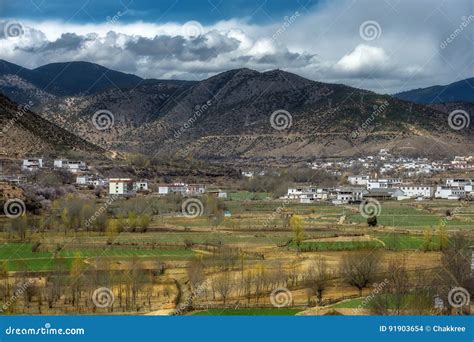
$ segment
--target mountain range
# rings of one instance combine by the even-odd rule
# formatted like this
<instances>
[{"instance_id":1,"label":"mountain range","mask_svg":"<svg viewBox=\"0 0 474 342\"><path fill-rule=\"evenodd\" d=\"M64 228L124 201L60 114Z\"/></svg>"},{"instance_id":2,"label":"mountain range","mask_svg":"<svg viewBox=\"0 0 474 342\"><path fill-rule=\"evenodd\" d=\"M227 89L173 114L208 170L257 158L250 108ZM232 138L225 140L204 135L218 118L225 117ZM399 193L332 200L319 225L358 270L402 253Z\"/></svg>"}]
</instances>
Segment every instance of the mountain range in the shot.
<instances>
[{"instance_id":1,"label":"mountain range","mask_svg":"<svg viewBox=\"0 0 474 342\"><path fill-rule=\"evenodd\" d=\"M36 157L48 155L57 156L74 153L80 153L98 158L104 158L106 154L105 150L89 142L37 115L30 110L30 104L20 106L0 94L0 122L2 129L0 132L0 155L7 158Z\"/></svg>"},{"instance_id":2,"label":"mountain range","mask_svg":"<svg viewBox=\"0 0 474 342\"><path fill-rule=\"evenodd\" d=\"M467 102L474 103L474 78L470 78L442 86L440 85L424 88L416 89L395 94L394 96L400 99L417 103L426 104L454 102Z\"/></svg>"},{"instance_id":3,"label":"mountain range","mask_svg":"<svg viewBox=\"0 0 474 342\"><path fill-rule=\"evenodd\" d=\"M372 152L382 148L389 148L394 152L430 155L453 155L472 147L472 129L453 130L448 123L448 114L455 109L472 111L472 102L442 103L426 105L401 98L400 93L395 96L383 95L343 85L317 82L280 70L261 72L248 69L231 70L199 82L164 80L146 80L133 75L110 70L101 66L85 62L55 63L31 70L3 61L0 65L0 92L19 103L32 102L31 109L43 118L91 143L113 150L145 153L150 155L183 157L191 155L201 159L224 160L266 160L301 159L328 156L349 156ZM93 121L94 114L106 110L113 115L113 125L105 130L98 130ZM460 97L465 101L464 92L459 90Z\"/></svg>"}]
</instances>

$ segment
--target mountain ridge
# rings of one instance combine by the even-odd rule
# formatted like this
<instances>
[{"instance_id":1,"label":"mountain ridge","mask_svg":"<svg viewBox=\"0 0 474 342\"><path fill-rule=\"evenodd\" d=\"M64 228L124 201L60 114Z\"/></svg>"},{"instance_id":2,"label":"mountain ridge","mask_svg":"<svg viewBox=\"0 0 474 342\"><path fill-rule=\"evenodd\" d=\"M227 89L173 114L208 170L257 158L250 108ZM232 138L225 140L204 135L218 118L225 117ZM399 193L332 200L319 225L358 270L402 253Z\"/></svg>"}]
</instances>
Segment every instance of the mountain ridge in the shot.
<instances>
[{"instance_id":1,"label":"mountain ridge","mask_svg":"<svg viewBox=\"0 0 474 342\"><path fill-rule=\"evenodd\" d=\"M474 103L474 77L451 83L447 85L437 85L424 88L413 89L395 94L393 96L404 100L424 104L428 104L452 102L467 102Z\"/></svg>"},{"instance_id":2,"label":"mountain ridge","mask_svg":"<svg viewBox=\"0 0 474 342\"><path fill-rule=\"evenodd\" d=\"M308 157L327 154L335 155L371 152L386 146L421 153L429 152L455 154L455 150L471 144L472 130L468 127L460 133L449 127L447 109L454 106L427 106L341 84L332 84L314 81L279 69L262 72L244 68L227 71L197 82L146 80L134 87L119 89L113 87L94 94L81 94L69 96L60 96L42 92L23 80L8 75L0 78L2 89L16 88L15 96L26 99L35 98L34 111L63 128L95 144L122 151L137 152L154 155L194 156L205 159L276 158L288 156ZM114 117L114 125L105 131L95 130L91 119L95 112L107 109ZM271 122L272 116L286 112L289 116L289 127L275 127L277 122ZM437 150L429 151L434 144L441 144Z\"/></svg>"}]
</instances>

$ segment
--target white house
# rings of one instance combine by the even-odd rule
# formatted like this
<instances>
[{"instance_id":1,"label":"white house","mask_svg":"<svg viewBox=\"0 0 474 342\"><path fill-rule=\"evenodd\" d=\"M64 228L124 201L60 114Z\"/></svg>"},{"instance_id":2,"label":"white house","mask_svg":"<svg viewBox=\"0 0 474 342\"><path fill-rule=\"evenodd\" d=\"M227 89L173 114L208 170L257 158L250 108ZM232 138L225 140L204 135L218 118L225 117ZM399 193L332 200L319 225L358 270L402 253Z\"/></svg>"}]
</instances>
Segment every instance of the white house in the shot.
<instances>
[{"instance_id":1,"label":"white house","mask_svg":"<svg viewBox=\"0 0 474 342\"><path fill-rule=\"evenodd\" d=\"M446 186L451 187L462 187L466 185L469 185L474 184L474 179L462 179L448 178L446 181Z\"/></svg>"},{"instance_id":2,"label":"white house","mask_svg":"<svg viewBox=\"0 0 474 342\"><path fill-rule=\"evenodd\" d=\"M297 186L299 187L288 188L286 198L291 199L300 199L303 197L308 199L308 195L312 195L309 197L313 197L313 195L317 193L317 188L313 186Z\"/></svg>"},{"instance_id":3,"label":"white house","mask_svg":"<svg viewBox=\"0 0 474 342\"><path fill-rule=\"evenodd\" d=\"M197 184L175 183L168 185L162 185L158 187L158 193L161 195L165 195L173 193L182 194L180 195L184 196L203 195L206 191L206 187L203 185Z\"/></svg>"},{"instance_id":4,"label":"white house","mask_svg":"<svg viewBox=\"0 0 474 342\"><path fill-rule=\"evenodd\" d=\"M446 199L451 199L455 200L461 198L465 196L465 192L464 188L458 187L438 186L437 186L435 194L435 198Z\"/></svg>"},{"instance_id":5,"label":"white house","mask_svg":"<svg viewBox=\"0 0 474 342\"><path fill-rule=\"evenodd\" d=\"M366 189L362 188L341 188L335 190L336 194L336 197L334 201L333 199L333 203L338 204L350 203L355 202L362 201L365 193L366 195L368 192Z\"/></svg>"},{"instance_id":6,"label":"white house","mask_svg":"<svg viewBox=\"0 0 474 342\"><path fill-rule=\"evenodd\" d=\"M133 187L134 191L148 191L148 182L146 181L138 181L133 183Z\"/></svg>"},{"instance_id":7,"label":"white house","mask_svg":"<svg viewBox=\"0 0 474 342\"><path fill-rule=\"evenodd\" d=\"M434 191L434 187L421 185L402 185L400 188L404 193L407 198L416 198L420 197L425 198L429 198L433 197Z\"/></svg>"},{"instance_id":8,"label":"white house","mask_svg":"<svg viewBox=\"0 0 474 342\"><path fill-rule=\"evenodd\" d=\"M348 178L348 182L352 185L359 185L366 186L368 182L370 177L367 175L356 175L352 176L349 176Z\"/></svg>"},{"instance_id":9,"label":"white house","mask_svg":"<svg viewBox=\"0 0 474 342\"><path fill-rule=\"evenodd\" d=\"M95 187L100 186L104 186L106 185L108 181L103 179L97 178L94 177L96 176L88 175L78 175L76 178L76 185L83 186L93 186Z\"/></svg>"},{"instance_id":10,"label":"white house","mask_svg":"<svg viewBox=\"0 0 474 342\"><path fill-rule=\"evenodd\" d=\"M78 173L76 172L81 171L87 170L87 166L85 162L81 161L72 161L68 160L58 159L59 160L54 160L54 168L57 169L64 169L74 173Z\"/></svg>"},{"instance_id":11,"label":"white house","mask_svg":"<svg viewBox=\"0 0 474 342\"><path fill-rule=\"evenodd\" d=\"M81 175L76 177L76 184L79 185L84 186L93 185L93 179L91 176L87 175Z\"/></svg>"},{"instance_id":12,"label":"white house","mask_svg":"<svg viewBox=\"0 0 474 342\"><path fill-rule=\"evenodd\" d=\"M381 189L388 188L396 188L400 186L402 182L402 180L397 178L391 178L387 179L377 179L369 180L367 183L367 188L368 190L381 188Z\"/></svg>"},{"instance_id":13,"label":"white house","mask_svg":"<svg viewBox=\"0 0 474 342\"><path fill-rule=\"evenodd\" d=\"M241 173L243 177L251 178L254 177L254 172L252 171L242 171Z\"/></svg>"},{"instance_id":14,"label":"white house","mask_svg":"<svg viewBox=\"0 0 474 342\"><path fill-rule=\"evenodd\" d=\"M110 179L109 180L109 194L118 195L130 195L134 194L133 183L132 179L126 178L112 178Z\"/></svg>"},{"instance_id":15,"label":"white house","mask_svg":"<svg viewBox=\"0 0 474 342\"><path fill-rule=\"evenodd\" d=\"M43 168L43 159L39 158L34 158L36 159L24 159L22 163L21 169L25 171L35 171L40 169Z\"/></svg>"}]
</instances>

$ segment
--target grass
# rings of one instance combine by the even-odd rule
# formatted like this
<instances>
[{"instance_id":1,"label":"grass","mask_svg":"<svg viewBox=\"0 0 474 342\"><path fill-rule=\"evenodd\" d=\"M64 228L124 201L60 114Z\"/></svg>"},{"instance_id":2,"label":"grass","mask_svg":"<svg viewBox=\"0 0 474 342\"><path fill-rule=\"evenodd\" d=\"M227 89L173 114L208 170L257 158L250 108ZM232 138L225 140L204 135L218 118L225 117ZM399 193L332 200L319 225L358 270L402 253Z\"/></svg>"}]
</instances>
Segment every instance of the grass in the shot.
<instances>
[{"instance_id":1,"label":"grass","mask_svg":"<svg viewBox=\"0 0 474 342\"><path fill-rule=\"evenodd\" d=\"M416 228L418 229L428 227L435 227L439 225L443 218L437 215L424 210L411 207L396 203L381 203L381 213L377 217L378 224L401 228ZM454 219L446 222L448 227L463 226L461 227L472 226L473 223ZM354 213L347 216L349 220L356 223L364 223L368 220L358 213Z\"/></svg>"},{"instance_id":2,"label":"grass","mask_svg":"<svg viewBox=\"0 0 474 342\"><path fill-rule=\"evenodd\" d=\"M422 250L424 247L424 237L419 235L397 234L375 234L374 236L378 238L385 243L387 249L392 250ZM438 250L440 246L436 236L434 236L427 249L430 250Z\"/></svg>"},{"instance_id":3,"label":"grass","mask_svg":"<svg viewBox=\"0 0 474 342\"><path fill-rule=\"evenodd\" d=\"M362 305L364 298L355 298L357 299L353 299L341 302L330 306L330 307L335 309L340 308L346 308L355 309Z\"/></svg>"},{"instance_id":4,"label":"grass","mask_svg":"<svg viewBox=\"0 0 474 342\"><path fill-rule=\"evenodd\" d=\"M243 309L211 309L203 311L199 311L192 313L192 315L199 316L258 316L266 315L281 316L293 316L298 313L302 311L301 309L281 308L266 308L262 309L254 308L247 308Z\"/></svg>"},{"instance_id":5,"label":"grass","mask_svg":"<svg viewBox=\"0 0 474 342\"><path fill-rule=\"evenodd\" d=\"M345 251L349 250L370 249L379 248L384 247L382 243L378 241L330 241L326 242L322 241L316 242L302 242L300 247L302 252L315 251ZM291 243L290 248L297 250L296 243Z\"/></svg>"},{"instance_id":6,"label":"grass","mask_svg":"<svg viewBox=\"0 0 474 342\"><path fill-rule=\"evenodd\" d=\"M376 298L380 299L381 302L386 303L387 309L397 309L397 307L407 307L409 304L417 301L417 295L413 294L407 294L401 297L400 303L397 305L396 297L391 294L379 294ZM351 309L363 308L364 309L369 309L375 305L376 305L377 301L376 299L370 300L364 303L364 300L366 300L366 297L362 298L358 298L340 302L330 306L331 308L336 309L340 308Z\"/></svg>"},{"instance_id":7,"label":"grass","mask_svg":"<svg viewBox=\"0 0 474 342\"><path fill-rule=\"evenodd\" d=\"M195 253L191 250L180 249L176 250L158 249L134 249L111 247L102 247L104 248L88 249L83 249L79 248L62 250L58 253L64 262L67 269L70 269L73 258L78 252L82 258L102 257L128 258L135 257L158 257L161 261L189 259ZM54 269L56 262L53 258L53 253L49 252L32 252L32 243L7 243L0 246L0 263L5 262L9 271L45 271Z\"/></svg>"}]
</instances>

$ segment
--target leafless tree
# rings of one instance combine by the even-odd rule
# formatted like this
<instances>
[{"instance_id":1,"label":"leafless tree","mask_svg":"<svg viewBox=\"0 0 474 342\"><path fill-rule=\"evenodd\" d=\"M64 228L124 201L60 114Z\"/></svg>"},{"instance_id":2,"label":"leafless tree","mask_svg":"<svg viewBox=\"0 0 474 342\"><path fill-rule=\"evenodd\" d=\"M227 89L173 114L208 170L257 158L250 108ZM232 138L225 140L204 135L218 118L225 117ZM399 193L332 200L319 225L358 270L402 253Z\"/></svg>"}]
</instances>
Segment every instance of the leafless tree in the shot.
<instances>
[{"instance_id":1,"label":"leafless tree","mask_svg":"<svg viewBox=\"0 0 474 342\"><path fill-rule=\"evenodd\" d=\"M323 293L327 288L329 280L331 279L332 273L329 268L327 262L323 257L320 256L310 264L307 270L306 285L309 289L312 294L316 295L319 305L322 305Z\"/></svg>"},{"instance_id":2,"label":"leafless tree","mask_svg":"<svg viewBox=\"0 0 474 342\"><path fill-rule=\"evenodd\" d=\"M231 274L228 272L223 272L214 278L213 281L215 285L216 290L221 297L225 306L227 299L231 292L233 287L232 278Z\"/></svg>"},{"instance_id":3,"label":"leafless tree","mask_svg":"<svg viewBox=\"0 0 474 342\"><path fill-rule=\"evenodd\" d=\"M192 259L187 265L187 273L191 287L191 289L193 292L196 288L198 286L204 281L205 275L204 271L205 273L204 265L201 260L197 259Z\"/></svg>"},{"instance_id":4,"label":"leafless tree","mask_svg":"<svg viewBox=\"0 0 474 342\"><path fill-rule=\"evenodd\" d=\"M357 288L359 291L359 296L362 296L362 290L373 281L378 270L379 264L379 255L374 251L358 251L354 253L348 253L342 257L340 264L340 273L346 283Z\"/></svg>"}]
</instances>

